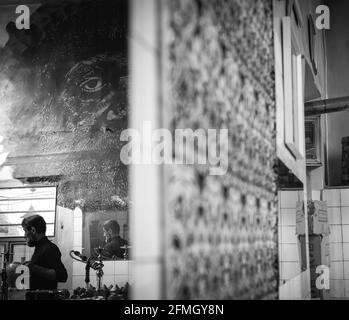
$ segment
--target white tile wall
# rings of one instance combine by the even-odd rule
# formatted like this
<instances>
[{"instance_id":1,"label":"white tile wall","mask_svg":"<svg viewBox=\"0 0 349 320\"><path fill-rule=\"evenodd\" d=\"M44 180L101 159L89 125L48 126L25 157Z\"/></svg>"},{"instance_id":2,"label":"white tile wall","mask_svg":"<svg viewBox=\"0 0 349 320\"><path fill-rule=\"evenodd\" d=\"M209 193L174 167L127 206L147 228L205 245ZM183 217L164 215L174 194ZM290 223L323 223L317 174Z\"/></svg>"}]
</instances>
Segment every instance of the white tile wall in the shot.
<instances>
[{"instance_id":1,"label":"white tile wall","mask_svg":"<svg viewBox=\"0 0 349 320\"><path fill-rule=\"evenodd\" d=\"M345 288L345 298L349 298L349 280L345 280L344 282Z\"/></svg>"},{"instance_id":2,"label":"white tile wall","mask_svg":"<svg viewBox=\"0 0 349 320\"><path fill-rule=\"evenodd\" d=\"M137 263L134 270L135 286L133 293L134 297L140 299L161 299L162 277L161 278L163 262L161 258L162 254L161 250L163 241L161 232L164 228L163 215L159 201L163 194L161 170L157 165L130 166L130 183L133 187L130 196L134 201L131 210L131 225L133 249L132 255ZM158 22L153 18L157 15L158 1L154 0L145 0L139 1L131 0L131 12L130 39L129 43L131 64L130 69L130 113L130 127L141 131L145 120L149 120L156 129L160 125L158 113L161 107L158 100L160 88L158 81L159 69L159 53Z\"/></svg>"},{"instance_id":3,"label":"white tile wall","mask_svg":"<svg viewBox=\"0 0 349 320\"><path fill-rule=\"evenodd\" d=\"M341 206L344 207L348 207L349 205L349 189L342 189L341 191L340 189L341 197Z\"/></svg>"},{"instance_id":4,"label":"white tile wall","mask_svg":"<svg viewBox=\"0 0 349 320\"><path fill-rule=\"evenodd\" d=\"M116 264L112 261L105 261L103 262L104 266L103 269L104 275L106 275L113 276L114 274L114 268L115 270L114 264Z\"/></svg>"},{"instance_id":5,"label":"white tile wall","mask_svg":"<svg viewBox=\"0 0 349 320\"><path fill-rule=\"evenodd\" d=\"M342 219L341 223L344 224L348 224L349 226L349 207L341 207L341 213Z\"/></svg>"},{"instance_id":6,"label":"white tile wall","mask_svg":"<svg viewBox=\"0 0 349 320\"><path fill-rule=\"evenodd\" d=\"M340 194L341 194L340 190L324 190L323 195L323 200L326 201L327 201L327 206L330 207L340 207Z\"/></svg>"},{"instance_id":7,"label":"white tile wall","mask_svg":"<svg viewBox=\"0 0 349 320\"><path fill-rule=\"evenodd\" d=\"M283 244L297 244L298 239L297 241L296 228L294 227L282 226L281 229L281 240Z\"/></svg>"},{"instance_id":8,"label":"white tile wall","mask_svg":"<svg viewBox=\"0 0 349 320\"><path fill-rule=\"evenodd\" d=\"M302 282L302 298L305 299L311 299L311 293L310 276L310 269L308 269L301 274Z\"/></svg>"},{"instance_id":9,"label":"white tile wall","mask_svg":"<svg viewBox=\"0 0 349 320\"><path fill-rule=\"evenodd\" d=\"M312 191L312 200L316 200L320 201L321 199L320 200L321 192L319 191Z\"/></svg>"},{"instance_id":10,"label":"white tile wall","mask_svg":"<svg viewBox=\"0 0 349 320\"><path fill-rule=\"evenodd\" d=\"M83 263L77 261L73 261L73 276L83 276L85 273L85 266L87 266Z\"/></svg>"},{"instance_id":11,"label":"white tile wall","mask_svg":"<svg viewBox=\"0 0 349 320\"><path fill-rule=\"evenodd\" d=\"M330 280L330 287L331 297L338 298L342 298L345 296L345 292L344 281L342 280Z\"/></svg>"},{"instance_id":12,"label":"white tile wall","mask_svg":"<svg viewBox=\"0 0 349 320\"><path fill-rule=\"evenodd\" d=\"M308 275L309 271L306 271L293 278L293 279L280 286L279 291L279 296L280 300L303 300L308 298L309 300L310 294L310 288L308 284L309 275L308 277Z\"/></svg>"},{"instance_id":13,"label":"white tile wall","mask_svg":"<svg viewBox=\"0 0 349 320\"><path fill-rule=\"evenodd\" d=\"M281 244L281 261L286 262L298 262L299 260L299 249L297 244Z\"/></svg>"},{"instance_id":14,"label":"white tile wall","mask_svg":"<svg viewBox=\"0 0 349 320\"><path fill-rule=\"evenodd\" d=\"M324 190L324 200L327 201L330 227L331 235L330 233L331 259L330 273L331 281L331 296L334 298L340 298L349 297L349 189L338 190Z\"/></svg>"},{"instance_id":15,"label":"white tile wall","mask_svg":"<svg viewBox=\"0 0 349 320\"><path fill-rule=\"evenodd\" d=\"M132 264L127 261L118 261L118 262L114 264L115 271L115 274L124 275L128 275L129 273L129 266Z\"/></svg>"},{"instance_id":16,"label":"white tile wall","mask_svg":"<svg viewBox=\"0 0 349 320\"><path fill-rule=\"evenodd\" d=\"M161 266L160 262L152 262L147 263L145 262L139 261L139 263L134 265L134 282L137 286L137 290L134 293L132 299L137 300L141 297L144 300L156 300L160 296L162 296L161 291L161 281L158 274L161 274Z\"/></svg>"},{"instance_id":17,"label":"white tile wall","mask_svg":"<svg viewBox=\"0 0 349 320\"><path fill-rule=\"evenodd\" d=\"M82 247L82 231L74 231L73 242L73 246L76 247Z\"/></svg>"},{"instance_id":18,"label":"white tile wall","mask_svg":"<svg viewBox=\"0 0 349 320\"><path fill-rule=\"evenodd\" d=\"M341 217L341 208L339 207L328 207L328 216L329 224L332 225L338 225L342 224Z\"/></svg>"},{"instance_id":19,"label":"white tile wall","mask_svg":"<svg viewBox=\"0 0 349 320\"><path fill-rule=\"evenodd\" d=\"M132 273L132 269L133 261L104 261L104 266L103 270L104 274L103 279L103 284L108 286L117 284L119 287L123 286L128 282L133 284L133 277L128 274L130 269ZM75 261L73 263L73 289L79 287L85 286L85 264ZM96 286L97 282L96 274L94 270L90 270L90 279L91 285Z\"/></svg>"},{"instance_id":20,"label":"white tile wall","mask_svg":"<svg viewBox=\"0 0 349 320\"><path fill-rule=\"evenodd\" d=\"M343 261L339 262L331 262L330 271L330 279L337 280L343 280L344 278L344 266Z\"/></svg>"},{"instance_id":21,"label":"white tile wall","mask_svg":"<svg viewBox=\"0 0 349 320\"><path fill-rule=\"evenodd\" d=\"M330 225L330 242L333 243L342 243L342 229L340 225Z\"/></svg>"},{"instance_id":22,"label":"white tile wall","mask_svg":"<svg viewBox=\"0 0 349 320\"><path fill-rule=\"evenodd\" d=\"M281 209L281 221L280 221L282 226L296 226L296 210L294 209Z\"/></svg>"},{"instance_id":23,"label":"white tile wall","mask_svg":"<svg viewBox=\"0 0 349 320\"><path fill-rule=\"evenodd\" d=\"M294 278L300 274L301 272L300 267L300 263L298 262L281 262L282 280L289 280Z\"/></svg>"},{"instance_id":24,"label":"white tile wall","mask_svg":"<svg viewBox=\"0 0 349 320\"><path fill-rule=\"evenodd\" d=\"M82 218L80 217L74 217L74 232L82 232Z\"/></svg>"},{"instance_id":25,"label":"white tile wall","mask_svg":"<svg viewBox=\"0 0 349 320\"><path fill-rule=\"evenodd\" d=\"M343 244L341 243L330 243L330 255L331 261L343 261Z\"/></svg>"},{"instance_id":26,"label":"white tile wall","mask_svg":"<svg viewBox=\"0 0 349 320\"><path fill-rule=\"evenodd\" d=\"M343 243L343 256L345 261L349 261L349 243Z\"/></svg>"},{"instance_id":27,"label":"white tile wall","mask_svg":"<svg viewBox=\"0 0 349 320\"><path fill-rule=\"evenodd\" d=\"M344 261L344 278L345 280L349 280L349 261ZM349 287L348 288L349 290Z\"/></svg>"},{"instance_id":28,"label":"white tile wall","mask_svg":"<svg viewBox=\"0 0 349 320\"><path fill-rule=\"evenodd\" d=\"M281 199L280 204L281 208L295 208L297 203L299 199L298 191L284 191L282 192L281 193Z\"/></svg>"},{"instance_id":29,"label":"white tile wall","mask_svg":"<svg viewBox=\"0 0 349 320\"><path fill-rule=\"evenodd\" d=\"M73 212L74 218L78 218L78 217L82 218L82 210L78 207L77 206L74 210L74 214Z\"/></svg>"},{"instance_id":30,"label":"white tile wall","mask_svg":"<svg viewBox=\"0 0 349 320\"><path fill-rule=\"evenodd\" d=\"M302 191L298 191L298 201L304 201L304 192Z\"/></svg>"},{"instance_id":31,"label":"white tile wall","mask_svg":"<svg viewBox=\"0 0 349 320\"><path fill-rule=\"evenodd\" d=\"M349 225L342 225L342 232L343 238L343 242L349 242Z\"/></svg>"},{"instance_id":32,"label":"white tile wall","mask_svg":"<svg viewBox=\"0 0 349 320\"><path fill-rule=\"evenodd\" d=\"M283 207L279 211L280 220L279 229L279 254L280 278L281 282L286 284L280 290L281 294L287 296L287 291L292 292L293 297L299 297L299 285L293 280L301 274L298 247L298 241L296 233L296 204L299 200L299 191L283 191L279 193L280 199L280 207ZM285 290L284 294L281 290Z\"/></svg>"}]
</instances>

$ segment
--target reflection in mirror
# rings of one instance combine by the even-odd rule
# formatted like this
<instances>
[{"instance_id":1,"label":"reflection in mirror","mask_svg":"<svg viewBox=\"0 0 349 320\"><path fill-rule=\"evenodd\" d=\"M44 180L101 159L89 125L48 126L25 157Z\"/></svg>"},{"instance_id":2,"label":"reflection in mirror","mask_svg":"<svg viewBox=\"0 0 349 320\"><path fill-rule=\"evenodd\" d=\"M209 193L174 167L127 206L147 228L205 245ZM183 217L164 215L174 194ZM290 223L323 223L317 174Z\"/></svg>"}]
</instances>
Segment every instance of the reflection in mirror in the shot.
<instances>
[{"instance_id":1,"label":"reflection in mirror","mask_svg":"<svg viewBox=\"0 0 349 320\"><path fill-rule=\"evenodd\" d=\"M23 254L24 239L21 221L27 211L35 211L43 217L47 225L46 239L58 247L61 260L67 270L68 278L57 286L72 291L78 288L97 288L90 296L100 296L103 285L112 286L118 294L131 281L128 274L130 250L128 207L128 168L120 160L120 152L124 144L120 139L120 133L128 127L128 0L122 0L53 0L49 1L34 1L35 5L28 5L30 10L30 29L20 29L16 28L16 0L0 7L0 152L6 152L3 162L1 157L0 162L13 169L6 177L7 181L13 179L22 189L15 195L11 194L15 191L5 188L0 174L0 199L13 196L13 200L0 201L0 248L6 247L16 258ZM97 259L100 252L104 260L116 260L124 266L118 269L106 263L102 267L106 276L97 286L95 274L85 281L85 270L80 266L90 258ZM38 196L35 201L26 197L34 185L39 185L35 191L43 193L50 186L55 186L52 199ZM72 259L72 251L83 259ZM78 299L84 296L81 292L75 295ZM17 237L15 245L10 237ZM57 287L55 282L49 289ZM100 277L103 270L97 270Z\"/></svg>"},{"instance_id":2,"label":"reflection in mirror","mask_svg":"<svg viewBox=\"0 0 349 320\"><path fill-rule=\"evenodd\" d=\"M102 247L102 256L103 260L130 260L130 254L131 244L129 238L129 225L128 212L120 210L109 210L111 211L91 212L86 212L83 217L83 246L84 254L93 258L97 258L98 254L98 249Z\"/></svg>"}]
</instances>

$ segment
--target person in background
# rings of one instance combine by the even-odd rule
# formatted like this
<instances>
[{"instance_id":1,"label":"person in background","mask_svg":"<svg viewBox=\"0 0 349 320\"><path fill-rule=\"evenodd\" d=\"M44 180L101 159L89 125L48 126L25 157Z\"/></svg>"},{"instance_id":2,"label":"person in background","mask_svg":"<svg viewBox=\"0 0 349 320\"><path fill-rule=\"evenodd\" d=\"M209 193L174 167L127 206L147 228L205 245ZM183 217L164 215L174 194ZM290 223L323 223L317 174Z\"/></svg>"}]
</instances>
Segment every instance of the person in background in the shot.
<instances>
[{"instance_id":1,"label":"person in background","mask_svg":"<svg viewBox=\"0 0 349 320\"><path fill-rule=\"evenodd\" d=\"M38 215L34 215L23 219L22 223L28 247L36 247L30 262L26 263L30 272L30 290L52 290L57 289L58 282L66 282L68 277L66 269L61 260L61 253L58 247L46 237L46 223L42 216Z\"/></svg>"},{"instance_id":2,"label":"person in background","mask_svg":"<svg viewBox=\"0 0 349 320\"><path fill-rule=\"evenodd\" d=\"M126 245L127 245L127 241L120 237L119 232L120 234L120 227L117 221L113 220L109 220L103 223L103 230L106 244L104 246L102 255L106 258L114 258L123 259L125 251L122 247Z\"/></svg>"}]
</instances>

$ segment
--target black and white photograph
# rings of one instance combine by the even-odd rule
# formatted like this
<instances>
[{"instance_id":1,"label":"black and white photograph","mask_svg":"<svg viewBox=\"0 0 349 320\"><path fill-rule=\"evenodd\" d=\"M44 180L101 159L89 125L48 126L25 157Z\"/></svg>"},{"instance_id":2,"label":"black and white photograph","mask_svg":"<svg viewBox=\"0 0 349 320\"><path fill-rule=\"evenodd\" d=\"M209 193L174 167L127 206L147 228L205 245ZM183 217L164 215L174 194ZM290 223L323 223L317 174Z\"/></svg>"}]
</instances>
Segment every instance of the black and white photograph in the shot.
<instances>
[{"instance_id":1,"label":"black and white photograph","mask_svg":"<svg viewBox=\"0 0 349 320\"><path fill-rule=\"evenodd\" d=\"M250 300L349 300L349 1L341 0L0 0L0 300L25 300L212 301L185 306L178 303L166 309L127 304L121 312L127 318L194 315L224 316L222 301Z\"/></svg>"}]
</instances>

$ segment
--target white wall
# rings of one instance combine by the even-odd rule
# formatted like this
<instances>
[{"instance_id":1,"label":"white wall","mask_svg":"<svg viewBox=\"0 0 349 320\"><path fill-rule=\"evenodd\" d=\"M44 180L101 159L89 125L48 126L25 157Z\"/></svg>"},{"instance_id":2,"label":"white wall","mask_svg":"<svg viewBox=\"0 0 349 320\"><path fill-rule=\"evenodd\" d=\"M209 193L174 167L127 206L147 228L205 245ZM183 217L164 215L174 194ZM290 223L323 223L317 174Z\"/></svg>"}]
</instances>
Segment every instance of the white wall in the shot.
<instances>
[{"instance_id":1,"label":"white wall","mask_svg":"<svg viewBox=\"0 0 349 320\"><path fill-rule=\"evenodd\" d=\"M303 272L301 270L300 254L298 247L298 239L296 233L296 203L304 199L303 191L280 191L279 194L279 262L280 274L280 291L279 289L280 300L303 300L310 299L310 268Z\"/></svg>"},{"instance_id":2,"label":"white wall","mask_svg":"<svg viewBox=\"0 0 349 320\"><path fill-rule=\"evenodd\" d=\"M330 280L331 297L335 298L349 298L349 189L335 189L333 190L324 190L324 200L327 201L329 222L331 234L330 233L331 257Z\"/></svg>"}]
</instances>

